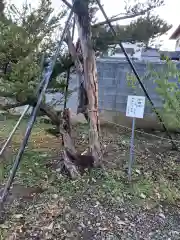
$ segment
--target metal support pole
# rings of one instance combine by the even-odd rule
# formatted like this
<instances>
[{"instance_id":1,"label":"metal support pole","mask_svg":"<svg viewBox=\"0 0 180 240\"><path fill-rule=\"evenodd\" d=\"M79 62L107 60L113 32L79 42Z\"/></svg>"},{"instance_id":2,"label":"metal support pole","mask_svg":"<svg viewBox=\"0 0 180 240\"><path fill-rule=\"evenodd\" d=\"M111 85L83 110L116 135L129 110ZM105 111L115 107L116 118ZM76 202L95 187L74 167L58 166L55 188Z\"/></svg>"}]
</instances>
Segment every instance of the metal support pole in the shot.
<instances>
[{"instance_id":1,"label":"metal support pole","mask_svg":"<svg viewBox=\"0 0 180 240\"><path fill-rule=\"evenodd\" d=\"M172 147L174 150L178 150L178 149L172 138L163 121L161 117L156 109L156 108L149 95L140 78L138 73L135 68L124 47L123 46L121 41L119 41L119 45L123 52L136 77L147 98L152 106L152 107L158 118L163 127L163 128L170 140L172 145ZM116 32L105 12L104 9L101 4L99 0L96 0L97 3L102 13L110 28L112 32L115 37L117 36Z\"/></svg>"},{"instance_id":2,"label":"metal support pole","mask_svg":"<svg viewBox=\"0 0 180 240\"><path fill-rule=\"evenodd\" d=\"M129 181L131 181L132 171L132 166L134 158L134 141L135 125L135 118L132 118L132 132L131 136L130 149L130 157L129 162L128 173L128 177Z\"/></svg>"},{"instance_id":3,"label":"metal support pole","mask_svg":"<svg viewBox=\"0 0 180 240\"><path fill-rule=\"evenodd\" d=\"M66 33L69 26L70 21L73 13L73 11L71 10L64 28L61 38L59 42L59 46L57 48L55 53L54 58L51 63L47 70L44 74L43 79L43 85L42 89L39 94L38 100L36 104L33 108L27 127L24 138L21 145L17 155L14 162L13 166L9 174L9 176L1 197L0 202L0 206L3 213L3 205L5 201L10 188L12 184L18 168L23 154L32 130L34 123L36 119L37 113L43 97L48 86L53 70L54 66L56 62L59 51L63 41Z\"/></svg>"},{"instance_id":4,"label":"metal support pole","mask_svg":"<svg viewBox=\"0 0 180 240\"><path fill-rule=\"evenodd\" d=\"M6 148L9 144L14 134L19 126L21 122L21 121L29 109L31 107L28 105L24 110L22 114L18 120L16 124L13 129L9 135L9 136L3 146L0 152L0 156L2 156Z\"/></svg>"}]
</instances>

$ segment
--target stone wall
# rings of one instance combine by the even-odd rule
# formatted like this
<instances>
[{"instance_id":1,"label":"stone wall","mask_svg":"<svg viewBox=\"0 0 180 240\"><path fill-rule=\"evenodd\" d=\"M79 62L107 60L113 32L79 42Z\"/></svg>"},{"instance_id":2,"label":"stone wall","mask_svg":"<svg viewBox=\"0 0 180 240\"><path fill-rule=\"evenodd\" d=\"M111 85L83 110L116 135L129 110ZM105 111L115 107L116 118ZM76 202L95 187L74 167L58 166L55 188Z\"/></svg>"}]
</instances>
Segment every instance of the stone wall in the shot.
<instances>
[{"instance_id":1,"label":"stone wall","mask_svg":"<svg viewBox=\"0 0 180 240\"><path fill-rule=\"evenodd\" d=\"M128 85L127 80L127 74L131 74L132 71L127 61L116 58L108 57L110 58L102 58L97 60L98 77L99 89L99 108L100 112L101 120L106 120L129 126L131 126L131 119L125 117L127 98L128 95L144 95L144 94L141 88L137 83L137 89L134 89ZM156 119L156 117L152 110L151 106L146 98L145 117L143 120L137 120L137 127L144 128L159 128L159 123ZM155 90L156 86L153 79L148 79L144 84L154 104L157 108L161 108L163 103L158 95ZM84 121L84 117L81 115L77 116L76 113L78 98L77 89L72 95L69 100L67 106L71 109L72 115L74 120L80 121ZM134 64L137 71L142 78L145 75L149 67L147 62L135 61ZM158 70L166 67L165 62L152 62L151 65L153 68ZM75 89L78 85L78 81L74 75L70 82L70 89ZM61 96L57 94L58 95L51 95L47 96L47 102L51 101L52 98L58 98ZM18 113L22 112L24 108L19 108ZM176 65L180 70L180 62Z\"/></svg>"}]
</instances>

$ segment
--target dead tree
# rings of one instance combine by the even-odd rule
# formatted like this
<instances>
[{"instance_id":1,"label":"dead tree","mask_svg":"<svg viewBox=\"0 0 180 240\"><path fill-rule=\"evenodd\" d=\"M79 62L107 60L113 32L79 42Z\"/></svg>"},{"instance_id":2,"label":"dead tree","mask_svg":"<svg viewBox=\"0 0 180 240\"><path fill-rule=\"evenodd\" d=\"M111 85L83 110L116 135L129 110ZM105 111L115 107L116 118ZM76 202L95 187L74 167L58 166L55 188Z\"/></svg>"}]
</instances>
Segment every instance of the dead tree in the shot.
<instances>
[{"instance_id":1,"label":"dead tree","mask_svg":"<svg viewBox=\"0 0 180 240\"><path fill-rule=\"evenodd\" d=\"M64 148L63 153L63 166L68 173L71 178L74 179L79 177L80 175L79 173L77 164L74 162L73 163L73 159L77 160L77 152L74 146L71 135L71 131L69 113L68 109L64 109L63 116L63 120L62 129L60 129L60 131L62 135ZM70 153L71 153L71 155L67 154Z\"/></svg>"},{"instance_id":2,"label":"dead tree","mask_svg":"<svg viewBox=\"0 0 180 240\"><path fill-rule=\"evenodd\" d=\"M87 155L79 154L76 150L71 136L69 111L65 108L62 116L63 120L60 126L60 133L62 134L64 147L62 163L63 163L63 167L72 179L79 177L83 172L85 168L89 169L95 166L96 167L101 166L102 154L99 139L100 126L99 122L98 109L98 93L97 72L95 54L91 42L91 32L90 19L88 9L88 0L75 0L74 11L75 19L78 31L80 47L82 54L80 62L79 55L70 35L70 32L67 33L67 44L72 58L74 62L77 74L79 78L79 95L80 93L79 102L79 112L83 113L88 121L89 125L89 150Z\"/></svg>"},{"instance_id":3,"label":"dead tree","mask_svg":"<svg viewBox=\"0 0 180 240\"><path fill-rule=\"evenodd\" d=\"M65 169L69 174L72 178L77 178L83 173L84 169L89 169L95 166L96 167L101 165L102 154L99 139L100 125L99 127L98 104L98 93L97 72L95 54L91 42L91 30L89 13L88 8L88 1L82 0L72 0L76 2L74 6L75 19L78 31L80 47L82 55L80 61L79 57L79 53L77 53L77 49L74 45L69 31L67 34L67 43L69 51L74 62L77 74L79 78L79 99L78 112L83 113L88 121L89 125L89 150L87 155L79 154L76 150L71 136L70 125L70 121L68 111L64 111L63 118L63 122L61 131L63 138L64 149L63 154L63 165Z\"/></svg>"},{"instance_id":4,"label":"dead tree","mask_svg":"<svg viewBox=\"0 0 180 240\"><path fill-rule=\"evenodd\" d=\"M69 115L69 109L65 109L63 115L63 119L62 130L60 127L60 131L63 137L63 144L64 146L62 163L61 167L61 171L62 173L64 169L65 171L65 173L73 179L79 178L78 177L82 174L83 174L86 169L90 170L94 165L94 158L90 155L82 155L77 152L75 148L74 143L71 136L70 113Z\"/></svg>"},{"instance_id":5,"label":"dead tree","mask_svg":"<svg viewBox=\"0 0 180 240\"><path fill-rule=\"evenodd\" d=\"M89 126L89 148L90 152L94 159L94 165L99 166L101 162L102 156L100 144L99 139L100 128L98 110L98 92L97 71L95 53L93 49L91 40L92 36L88 6L89 0L73 0L74 4L75 19L78 31L79 38L81 46L83 62L84 83L84 87L87 97L88 103L87 107L87 111Z\"/></svg>"}]
</instances>

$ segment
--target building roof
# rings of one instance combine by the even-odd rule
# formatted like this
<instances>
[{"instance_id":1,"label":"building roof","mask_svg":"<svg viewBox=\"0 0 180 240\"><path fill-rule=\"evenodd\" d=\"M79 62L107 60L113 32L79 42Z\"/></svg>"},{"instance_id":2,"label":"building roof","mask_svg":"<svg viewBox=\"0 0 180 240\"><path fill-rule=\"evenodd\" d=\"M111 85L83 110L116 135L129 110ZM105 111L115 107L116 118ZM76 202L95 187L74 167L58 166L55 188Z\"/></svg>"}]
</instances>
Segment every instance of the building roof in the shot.
<instances>
[{"instance_id":1,"label":"building roof","mask_svg":"<svg viewBox=\"0 0 180 240\"><path fill-rule=\"evenodd\" d=\"M180 35L180 24L178 27L171 36L170 39L175 39L179 36L177 35Z\"/></svg>"}]
</instances>

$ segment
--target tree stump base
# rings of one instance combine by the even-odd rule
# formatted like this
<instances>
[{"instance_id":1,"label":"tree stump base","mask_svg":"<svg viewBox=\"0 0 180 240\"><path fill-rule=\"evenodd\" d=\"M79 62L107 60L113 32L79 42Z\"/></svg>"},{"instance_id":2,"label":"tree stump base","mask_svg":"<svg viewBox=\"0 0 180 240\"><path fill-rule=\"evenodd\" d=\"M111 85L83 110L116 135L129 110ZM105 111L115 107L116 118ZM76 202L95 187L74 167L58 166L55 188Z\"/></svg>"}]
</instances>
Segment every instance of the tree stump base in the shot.
<instances>
[{"instance_id":1,"label":"tree stump base","mask_svg":"<svg viewBox=\"0 0 180 240\"><path fill-rule=\"evenodd\" d=\"M94 161L93 157L89 155L85 155L77 154L77 156L73 156L72 154L67 151L67 153L64 149L63 153L63 157L60 162L60 169L61 174L65 175L71 178L72 179L76 179L83 175L86 171L90 171L93 167L94 169Z\"/></svg>"},{"instance_id":2,"label":"tree stump base","mask_svg":"<svg viewBox=\"0 0 180 240\"><path fill-rule=\"evenodd\" d=\"M85 171L95 167L96 162L94 158L91 154L87 153L86 154L86 155L78 153L75 148L74 143L71 136L71 131L70 116L69 109L65 109L62 116L63 116L63 121L62 128L59 132L61 133L63 142L64 149L63 152L63 158L61 161L61 167L60 167L62 172L65 173L73 179L79 178Z\"/></svg>"}]
</instances>

